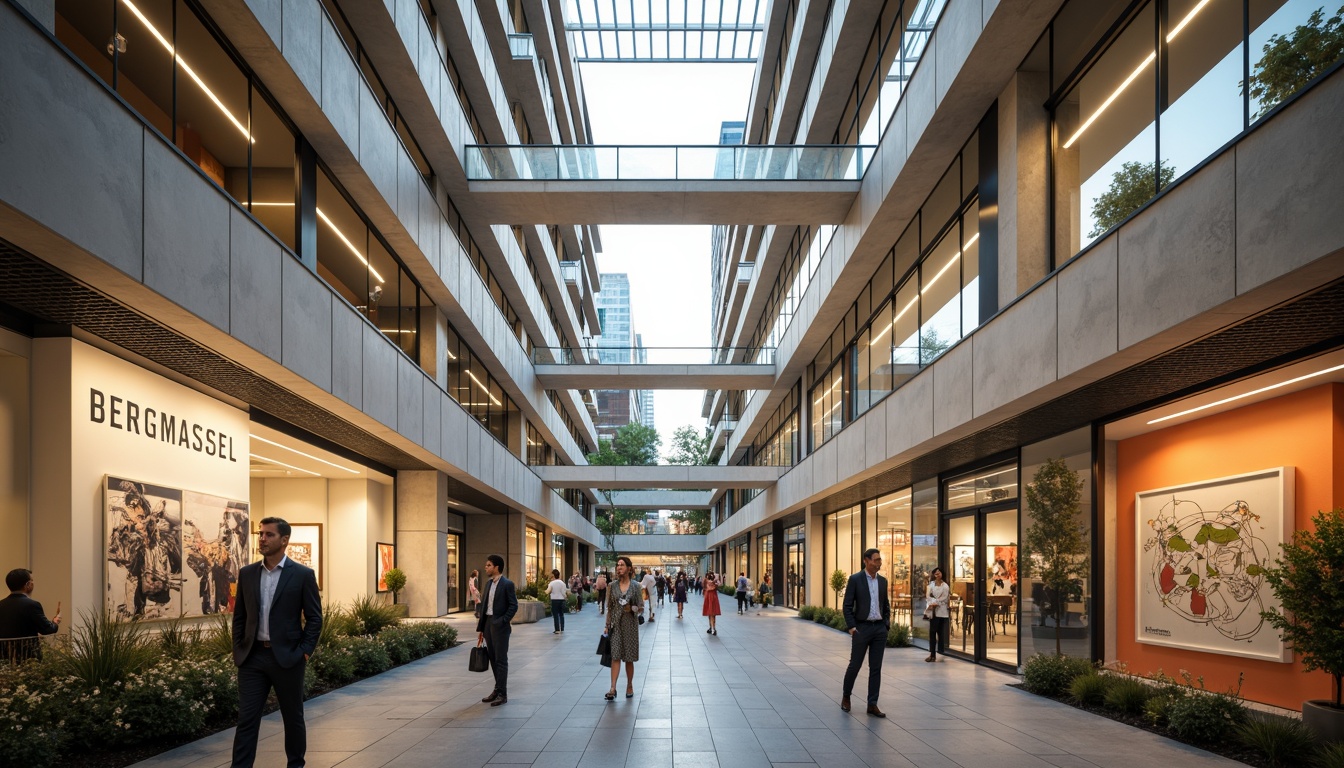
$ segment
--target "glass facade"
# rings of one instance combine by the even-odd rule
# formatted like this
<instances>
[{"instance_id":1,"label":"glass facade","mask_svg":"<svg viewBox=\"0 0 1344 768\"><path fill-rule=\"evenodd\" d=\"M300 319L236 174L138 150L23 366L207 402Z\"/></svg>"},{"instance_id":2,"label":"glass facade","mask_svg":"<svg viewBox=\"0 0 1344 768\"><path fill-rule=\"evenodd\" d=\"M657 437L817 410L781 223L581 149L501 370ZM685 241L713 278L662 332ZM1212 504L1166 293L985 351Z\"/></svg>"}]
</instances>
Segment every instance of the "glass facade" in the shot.
<instances>
[{"instance_id":1,"label":"glass facade","mask_svg":"<svg viewBox=\"0 0 1344 768\"><path fill-rule=\"evenodd\" d=\"M774 554L774 537L772 533L763 533L758 530L757 539L757 546L758 554L756 568L753 576L756 589L758 593L761 585L765 583L767 574L773 582ZM772 584L772 591L776 585Z\"/></svg>"},{"instance_id":2,"label":"glass facade","mask_svg":"<svg viewBox=\"0 0 1344 768\"><path fill-rule=\"evenodd\" d=\"M786 607L797 609L805 603L807 571L806 572L805 524L801 523L784 528L785 583L784 588L784 603Z\"/></svg>"},{"instance_id":3,"label":"glass facade","mask_svg":"<svg viewBox=\"0 0 1344 768\"><path fill-rule=\"evenodd\" d=\"M1125 3L1074 0L1062 10L1049 31L1054 53L1052 79L1057 95L1052 99L1056 138L1054 153L1055 257L1061 263L1118 225L1172 182L1193 169L1337 62L1344 53L1325 31L1338 6L1315 0L1153 0L1124 15ZM1084 51L1103 41L1102 53L1084 63Z\"/></svg>"},{"instance_id":4,"label":"glass facade","mask_svg":"<svg viewBox=\"0 0 1344 768\"><path fill-rule=\"evenodd\" d=\"M964 654L978 661L989 661L1016 669L1019 658L1019 529L1017 463L1012 462L964 474L945 481L943 487L947 539L943 561L949 563L946 574L952 593L950 632L951 652Z\"/></svg>"},{"instance_id":5,"label":"glass facade","mask_svg":"<svg viewBox=\"0 0 1344 768\"><path fill-rule=\"evenodd\" d=\"M824 527L824 555L823 560L826 585L823 604L833 608L841 608L845 579L862 569L863 535L862 505L857 505L825 516ZM836 573L842 576L836 581ZM837 583L841 589L836 590Z\"/></svg>"},{"instance_id":6,"label":"glass facade","mask_svg":"<svg viewBox=\"0 0 1344 768\"><path fill-rule=\"evenodd\" d=\"M540 578L543 559L543 552L542 541L544 537L541 530L528 524L525 529L525 546L524 555L525 577L527 583L535 582Z\"/></svg>"}]
</instances>

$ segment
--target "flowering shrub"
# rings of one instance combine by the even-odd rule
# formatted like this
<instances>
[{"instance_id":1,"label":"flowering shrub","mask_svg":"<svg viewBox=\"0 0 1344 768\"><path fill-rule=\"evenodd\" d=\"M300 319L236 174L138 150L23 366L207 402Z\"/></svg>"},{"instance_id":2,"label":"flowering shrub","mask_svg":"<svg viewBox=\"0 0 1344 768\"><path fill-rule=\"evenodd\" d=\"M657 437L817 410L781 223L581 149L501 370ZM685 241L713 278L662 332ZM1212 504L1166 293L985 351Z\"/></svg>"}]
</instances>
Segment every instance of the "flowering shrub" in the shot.
<instances>
[{"instance_id":1,"label":"flowering shrub","mask_svg":"<svg viewBox=\"0 0 1344 768\"><path fill-rule=\"evenodd\" d=\"M349 646L348 638L340 638L324 647L320 647L311 660L308 666L315 674L318 680L329 685L343 685L352 681L356 674L356 657Z\"/></svg>"},{"instance_id":2,"label":"flowering shrub","mask_svg":"<svg viewBox=\"0 0 1344 768\"><path fill-rule=\"evenodd\" d=\"M375 637L351 637L342 639L338 642L345 643L355 658L355 671L357 675L364 677L378 674L390 668L393 662L384 644Z\"/></svg>"},{"instance_id":3,"label":"flowering shrub","mask_svg":"<svg viewBox=\"0 0 1344 768\"><path fill-rule=\"evenodd\" d=\"M407 625L400 625L387 628L376 637L386 648L389 655L394 662L400 664L409 662L427 655L430 651L430 642L428 637L421 632Z\"/></svg>"}]
</instances>

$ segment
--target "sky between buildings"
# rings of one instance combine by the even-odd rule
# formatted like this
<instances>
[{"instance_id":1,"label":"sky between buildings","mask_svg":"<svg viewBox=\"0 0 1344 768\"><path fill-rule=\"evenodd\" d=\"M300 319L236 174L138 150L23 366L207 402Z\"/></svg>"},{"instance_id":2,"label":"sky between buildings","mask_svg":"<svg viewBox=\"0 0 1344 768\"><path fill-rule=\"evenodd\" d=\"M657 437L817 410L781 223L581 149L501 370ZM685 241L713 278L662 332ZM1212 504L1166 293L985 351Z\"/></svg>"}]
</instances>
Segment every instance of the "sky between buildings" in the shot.
<instances>
[{"instance_id":1,"label":"sky between buildings","mask_svg":"<svg viewBox=\"0 0 1344 768\"><path fill-rule=\"evenodd\" d=\"M721 64L585 63L580 65L594 143L601 145L716 145L722 121L745 120L754 64ZM605 225L600 228L603 250L596 258L600 272L624 272L629 275L634 329L642 335L645 347L709 347L712 343L710 327L710 226L619 226ZM702 427L703 391L656 391L655 418L666 452L675 428L689 424ZM658 353L650 353L650 362L659 362Z\"/></svg>"}]
</instances>

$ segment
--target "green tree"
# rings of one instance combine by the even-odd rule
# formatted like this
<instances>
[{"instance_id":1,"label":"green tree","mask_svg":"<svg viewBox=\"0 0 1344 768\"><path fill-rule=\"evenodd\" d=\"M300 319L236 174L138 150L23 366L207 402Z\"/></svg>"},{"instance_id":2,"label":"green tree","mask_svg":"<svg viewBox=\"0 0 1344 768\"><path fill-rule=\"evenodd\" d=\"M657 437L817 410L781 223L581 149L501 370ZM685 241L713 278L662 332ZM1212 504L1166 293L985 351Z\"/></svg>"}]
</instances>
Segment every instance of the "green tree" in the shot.
<instances>
[{"instance_id":1,"label":"green tree","mask_svg":"<svg viewBox=\"0 0 1344 768\"><path fill-rule=\"evenodd\" d=\"M1314 531L1300 530L1295 533L1292 543L1282 545L1282 554L1265 576L1281 606L1261 613L1302 658L1305 670L1322 670L1333 677L1333 707L1344 708L1344 581L1344 510L1336 509L1331 513L1319 512L1313 517Z\"/></svg>"},{"instance_id":2,"label":"green tree","mask_svg":"<svg viewBox=\"0 0 1344 768\"><path fill-rule=\"evenodd\" d=\"M712 435L709 427L699 431L691 424L676 429L672 439L672 451L668 458L668 463L676 465L693 465L702 466L711 464L710 447ZM707 509L673 511L670 518L686 525L692 534L707 534L710 529L710 515Z\"/></svg>"},{"instance_id":3,"label":"green tree","mask_svg":"<svg viewBox=\"0 0 1344 768\"><path fill-rule=\"evenodd\" d=\"M1264 45L1261 57L1253 69L1249 85L1250 96L1258 102L1259 108L1254 118L1267 112L1331 66L1344 55L1344 6L1327 20L1323 16L1323 6L1312 13L1305 24L1296 27L1291 35L1272 35Z\"/></svg>"},{"instance_id":4,"label":"green tree","mask_svg":"<svg viewBox=\"0 0 1344 768\"><path fill-rule=\"evenodd\" d=\"M921 364L928 365L951 346L952 341L941 339L935 327L919 334L919 343Z\"/></svg>"},{"instance_id":5,"label":"green tree","mask_svg":"<svg viewBox=\"0 0 1344 768\"><path fill-rule=\"evenodd\" d=\"M708 426L699 431L693 425L686 425L675 430L672 440L672 450L668 458L668 463L675 465L709 465L711 432Z\"/></svg>"},{"instance_id":6,"label":"green tree","mask_svg":"<svg viewBox=\"0 0 1344 768\"><path fill-rule=\"evenodd\" d=\"M1056 656L1063 655L1059 633L1069 597L1078 590L1082 579L1089 573L1088 544L1082 520L1080 503L1082 484L1077 472L1070 470L1063 459L1051 459L1041 466L1026 489L1026 503L1032 522L1023 535L1023 550L1019 568L1023 576L1037 578L1042 584L1043 601L1040 606L1043 627L1047 617L1053 619L1056 630Z\"/></svg>"},{"instance_id":7,"label":"green tree","mask_svg":"<svg viewBox=\"0 0 1344 768\"><path fill-rule=\"evenodd\" d=\"M638 423L630 423L619 428L611 440L599 440L599 450L588 455L587 460L591 466L650 466L656 464L661 439L656 430ZM594 523L603 536L606 549L614 559L616 553L615 536L629 524L642 516L639 511L614 507L612 489L598 489L607 502L608 508L596 511Z\"/></svg>"},{"instance_id":8,"label":"green tree","mask_svg":"<svg viewBox=\"0 0 1344 768\"><path fill-rule=\"evenodd\" d=\"M1156 164L1131 161L1123 163L1120 170L1114 173L1110 187L1093 201L1092 215L1095 227L1087 234L1089 238L1096 238L1118 224L1154 197L1156 193L1174 180L1175 168L1164 161L1161 165L1160 178L1157 178Z\"/></svg>"},{"instance_id":9,"label":"green tree","mask_svg":"<svg viewBox=\"0 0 1344 768\"><path fill-rule=\"evenodd\" d=\"M837 608L840 608L840 593L846 588L847 582L847 575L842 569L837 569L830 574L829 584L835 595Z\"/></svg>"}]
</instances>

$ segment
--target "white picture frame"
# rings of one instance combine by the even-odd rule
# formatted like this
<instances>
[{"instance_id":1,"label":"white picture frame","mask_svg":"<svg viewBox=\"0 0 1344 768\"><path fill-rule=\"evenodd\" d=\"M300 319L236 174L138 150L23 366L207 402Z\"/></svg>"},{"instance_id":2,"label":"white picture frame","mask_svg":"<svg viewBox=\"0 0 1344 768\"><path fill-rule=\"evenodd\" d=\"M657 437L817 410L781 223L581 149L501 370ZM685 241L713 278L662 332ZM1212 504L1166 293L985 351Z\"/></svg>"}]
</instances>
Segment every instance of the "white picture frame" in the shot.
<instances>
[{"instance_id":1,"label":"white picture frame","mask_svg":"<svg viewBox=\"0 0 1344 768\"><path fill-rule=\"evenodd\" d=\"M1287 663L1292 661L1291 651L1270 624L1259 617L1261 611L1277 605L1264 574L1280 553L1280 545L1292 538L1294 508L1294 468L1287 466L1139 492L1135 500L1135 639L1139 643Z\"/></svg>"}]
</instances>

